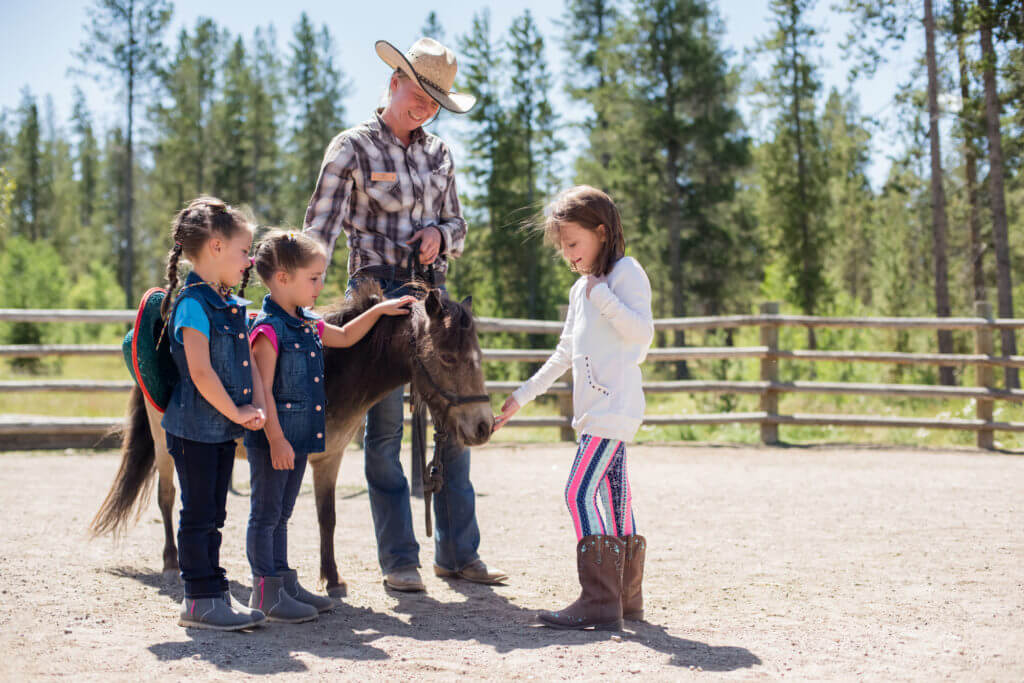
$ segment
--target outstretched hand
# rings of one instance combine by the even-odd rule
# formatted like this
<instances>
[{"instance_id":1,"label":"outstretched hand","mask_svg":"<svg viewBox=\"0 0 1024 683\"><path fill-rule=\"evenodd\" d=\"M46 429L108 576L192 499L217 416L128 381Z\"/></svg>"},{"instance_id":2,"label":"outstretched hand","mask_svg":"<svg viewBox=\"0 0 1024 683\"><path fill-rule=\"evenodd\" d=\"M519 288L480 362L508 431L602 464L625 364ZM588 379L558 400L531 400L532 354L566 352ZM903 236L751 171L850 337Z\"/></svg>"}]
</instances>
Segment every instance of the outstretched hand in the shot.
<instances>
[{"instance_id":1,"label":"outstretched hand","mask_svg":"<svg viewBox=\"0 0 1024 683\"><path fill-rule=\"evenodd\" d=\"M410 312L410 306L417 301L416 297L410 295L406 295L395 299L388 299L376 305L375 307L381 315L397 316L406 315Z\"/></svg>"},{"instance_id":2,"label":"outstretched hand","mask_svg":"<svg viewBox=\"0 0 1024 683\"><path fill-rule=\"evenodd\" d=\"M501 408L501 414L495 417L493 430L496 431L505 425L514 414L519 411L521 407L517 401L510 395Z\"/></svg>"}]
</instances>

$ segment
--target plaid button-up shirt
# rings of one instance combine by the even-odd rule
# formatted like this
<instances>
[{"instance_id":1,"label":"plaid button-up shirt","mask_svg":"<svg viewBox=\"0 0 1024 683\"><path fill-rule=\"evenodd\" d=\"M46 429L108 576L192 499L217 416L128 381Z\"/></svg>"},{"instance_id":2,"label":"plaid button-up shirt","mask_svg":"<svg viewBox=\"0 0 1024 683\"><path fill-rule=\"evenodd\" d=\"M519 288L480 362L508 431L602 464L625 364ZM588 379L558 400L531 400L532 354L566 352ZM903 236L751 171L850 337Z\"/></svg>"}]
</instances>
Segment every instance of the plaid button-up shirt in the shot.
<instances>
[{"instance_id":1,"label":"plaid button-up shirt","mask_svg":"<svg viewBox=\"0 0 1024 683\"><path fill-rule=\"evenodd\" d=\"M328 146L316 187L305 216L304 229L322 241L330 254L343 230L350 250L348 270L351 277L369 265L406 266L412 247L406 243L416 231L428 226L437 226L444 241L434 266L436 272L445 273L448 268L447 258L461 255L467 230L457 195L451 154L443 141L419 128L413 131L406 148L383 121L379 111L373 118L336 136Z\"/></svg>"}]
</instances>

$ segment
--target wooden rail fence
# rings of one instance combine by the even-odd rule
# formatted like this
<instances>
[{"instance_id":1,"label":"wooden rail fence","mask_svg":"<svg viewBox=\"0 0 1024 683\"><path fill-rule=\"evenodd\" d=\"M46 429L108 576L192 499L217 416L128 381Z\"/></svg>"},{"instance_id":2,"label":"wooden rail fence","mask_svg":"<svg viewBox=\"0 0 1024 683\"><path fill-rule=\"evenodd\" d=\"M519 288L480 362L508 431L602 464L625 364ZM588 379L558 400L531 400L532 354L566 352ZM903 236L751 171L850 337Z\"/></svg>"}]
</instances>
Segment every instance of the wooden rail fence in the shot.
<instances>
[{"instance_id":1,"label":"wooden rail fence","mask_svg":"<svg viewBox=\"0 0 1024 683\"><path fill-rule=\"evenodd\" d=\"M993 420L995 401L1024 401L1024 391L996 388L993 367L1024 367L1024 356L995 356L992 333L1002 330L1024 328L1024 319L993 319L990 303L977 302L975 318L935 318L823 317L780 314L777 302L762 303L759 314L661 319L655 322L656 331L689 331L751 327L759 327L759 346L652 348L648 356L648 363L694 360L760 359L759 381L688 380L644 382L644 393L676 393L751 394L760 396L760 411L677 415L648 415L644 424L671 425L758 424L763 444L779 443L779 425L826 425L830 426L947 429L975 432L978 448L993 449L995 431L1024 432L1024 424ZM974 339L974 354L906 353L869 351L788 350L779 348L779 330L784 327L972 331ZM976 386L850 383L779 380L778 361L869 363L978 367ZM867 415L818 414L779 414L779 396L788 393L799 393L937 399L974 399L975 419L946 419ZM121 422L122 418L65 418L25 415L0 415L0 449L93 445ZM0 309L0 322L132 323L135 312L124 310L50 310ZM29 380L0 382L3 393L37 391L70 392L127 392L133 384L130 380ZM0 345L0 357L121 355L120 345ZM510 421L509 426L559 427L564 439L571 439L571 384L566 377L548 392L559 396L559 415L522 417ZM500 332L557 335L563 323L555 321L479 318L476 325L480 333ZM484 348L482 357L489 362L542 362L551 354L549 350ZM517 387L516 382L486 382L489 393L509 393Z\"/></svg>"}]
</instances>

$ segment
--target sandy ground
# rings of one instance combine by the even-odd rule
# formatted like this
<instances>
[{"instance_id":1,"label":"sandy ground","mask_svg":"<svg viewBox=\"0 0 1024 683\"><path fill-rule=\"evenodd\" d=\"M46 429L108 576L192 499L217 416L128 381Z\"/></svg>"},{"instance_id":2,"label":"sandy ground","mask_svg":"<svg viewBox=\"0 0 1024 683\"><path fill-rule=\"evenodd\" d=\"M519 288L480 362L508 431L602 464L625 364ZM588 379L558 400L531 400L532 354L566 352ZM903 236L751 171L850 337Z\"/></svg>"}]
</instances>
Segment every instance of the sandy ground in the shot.
<instances>
[{"instance_id":1,"label":"sandy ground","mask_svg":"<svg viewBox=\"0 0 1024 683\"><path fill-rule=\"evenodd\" d=\"M225 634L179 628L175 619L183 588L160 578L162 533L155 501L123 542L87 541L85 530L117 467L116 455L3 454L0 475L1 678L225 680L261 676L306 680L535 679L708 679L1023 680L1024 670L1024 458L1010 455L840 447L772 449L682 445L634 447L629 455L639 528L648 538L647 623L630 624L622 634L556 631L534 626L537 610L561 606L575 596L574 539L560 496L573 450L558 446L492 446L474 451L474 470L484 558L513 575L506 587L491 588L433 577L429 539L421 552L428 589L425 594L387 593L381 585L359 450L346 456L339 484L338 562L350 592L340 607L307 625L270 625L252 632ZM316 584L318 536L308 474L292 525L292 558L306 584ZM223 556L236 597L248 597L244 535L249 499L230 495ZM248 465L238 460L234 479L244 488ZM414 505L418 534L422 528L422 505Z\"/></svg>"}]
</instances>

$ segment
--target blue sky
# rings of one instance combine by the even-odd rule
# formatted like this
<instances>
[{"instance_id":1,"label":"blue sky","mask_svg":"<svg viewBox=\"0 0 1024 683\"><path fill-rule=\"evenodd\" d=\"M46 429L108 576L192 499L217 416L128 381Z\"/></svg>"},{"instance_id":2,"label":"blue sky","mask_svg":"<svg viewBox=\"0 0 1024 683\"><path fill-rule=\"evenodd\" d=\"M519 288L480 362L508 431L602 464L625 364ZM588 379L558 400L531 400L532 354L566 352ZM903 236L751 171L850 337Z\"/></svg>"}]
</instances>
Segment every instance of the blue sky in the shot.
<instances>
[{"instance_id":1,"label":"blue sky","mask_svg":"<svg viewBox=\"0 0 1024 683\"><path fill-rule=\"evenodd\" d=\"M499 4L476 0L450 0L442 5L394 0L390 3L310 0L295 4L257 0L178 0L167 41L170 45L182 26L191 27L199 16L208 16L233 33L250 36L255 27L272 24L277 28L279 48L284 52L300 12L306 10L317 25L327 24L336 38L338 62L354 86L345 102L348 123L364 119L378 102L389 72L372 49L375 40L383 37L403 49L416 39L430 9L437 11L449 42L468 31L473 13L490 6L494 38L503 36L513 18L529 8L547 41L548 60L557 78L553 99L557 109L569 120L575 119L571 104L561 93L567 55L558 38L560 31L555 23L564 9L560 0L510 0ZM109 88L66 73L76 63L71 53L81 43L88 2L64 0L0 0L0 108L13 109L20 103L22 87L28 86L39 97L52 94L58 123L66 122L71 110L71 90L76 83L82 87L100 125L119 121L122 104ZM717 8L725 23L724 43L736 64L746 60L745 51L770 30L767 0L720 1ZM830 87L847 88L847 68L838 45L848 24L845 17L832 11L828 0L817 5L812 21L822 33L821 73L826 93ZM892 100L899 83L912 66L912 55L904 55L872 80L854 85L864 112L886 118L892 114ZM871 175L877 188L889 167L885 156L894 143L884 131L875 137L875 161ZM742 108L756 136L759 128L745 102Z\"/></svg>"}]
</instances>

